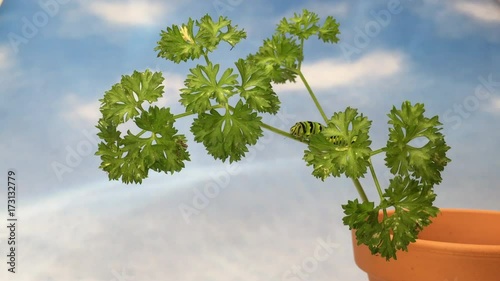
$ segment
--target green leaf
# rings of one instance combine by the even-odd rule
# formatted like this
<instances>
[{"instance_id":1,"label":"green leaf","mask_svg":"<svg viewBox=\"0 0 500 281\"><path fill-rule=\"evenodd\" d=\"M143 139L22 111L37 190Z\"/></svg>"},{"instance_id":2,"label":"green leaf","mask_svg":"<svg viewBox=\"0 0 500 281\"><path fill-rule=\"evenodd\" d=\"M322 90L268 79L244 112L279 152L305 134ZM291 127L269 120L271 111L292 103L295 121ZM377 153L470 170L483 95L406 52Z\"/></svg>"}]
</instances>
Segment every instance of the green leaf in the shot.
<instances>
[{"instance_id":1,"label":"green leaf","mask_svg":"<svg viewBox=\"0 0 500 281\"><path fill-rule=\"evenodd\" d=\"M227 104L228 98L235 94L235 85L238 83L237 78L237 74L232 74L233 68L227 68L219 79L217 79L220 65L209 63L207 66L197 65L197 67L190 69L191 75L190 73L184 83L186 88L181 89L181 98L180 102L186 107L186 111L200 113L204 112L211 108L212 105L210 100L213 99L219 104Z\"/></svg>"},{"instance_id":2,"label":"green leaf","mask_svg":"<svg viewBox=\"0 0 500 281\"><path fill-rule=\"evenodd\" d=\"M343 219L343 224L349 226L349 229L357 229L364 224L367 218L372 214L375 207L373 202L366 201L368 202L359 203L358 199L353 200L355 201L348 200L348 204L342 205L342 207L346 216Z\"/></svg>"},{"instance_id":3,"label":"green leaf","mask_svg":"<svg viewBox=\"0 0 500 281\"><path fill-rule=\"evenodd\" d=\"M430 118L424 116L425 109L423 104L415 104L414 106L409 102L403 102L401 110L397 110L394 106L389 115L389 124L393 125L389 130L389 139L387 143L386 158L385 157L386 164L390 169L391 173L404 176L411 175L421 180L423 183L432 185L442 182L441 172L450 160L445 153L451 148L445 144L444 136L440 132L442 124L438 120L437 116ZM423 145L413 145L418 141L426 143Z\"/></svg>"},{"instance_id":4,"label":"green leaf","mask_svg":"<svg viewBox=\"0 0 500 281\"><path fill-rule=\"evenodd\" d=\"M242 40L246 38L246 32L243 30L238 30L237 25L233 26L232 25L228 25L227 27L227 31L225 32L220 32L219 36L221 40L226 42L232 46L233 47Z\"/></svg>"},{"instance_id":5,"label":"green leaf","mask_svg":"<svg viewBox=\"0 0 500 281\"><path fill-rule=\"evenodd\" d=\"M234 161L239 161L248 151L248 145L254 145L259 137L263 135L261 118L247 105L239 100L232 113L228 111L223 115L213 109L208 113L200 113L193 123L191 130L195 137L195 141L203 143L209 154L215 158L224 161L228 158L231 164Z\"/></svg>"},{"instance_id":6,"label":"green leaf","mask_svg":"<svg viewBox=\"0 0 500 281\"><path fill-rule=\"evenodd\" d=\"M263 46L261 46L256 54L248 56L247 61L256 65L261 68L265 75L271 78L272 81L276 83L295 82L295 78L297 74L298 62L302 60L303 58L302 50L295 40L296 39L289 38L282 34L277 34L272 36L272 38L264 40Z\"/></svg>"},{"instance_id":7,"label":"green leaf","mask_svg":"<svg viewBox=\"0 0 500 281\"><path fill-rule=\"evenodd\" d=\"M225 41L231 45L231 46L235 46L241 39L246 38L246 33L242 30L238 30L236 26L231 26L231 21L224 17L220 16L218 22L214 22L212 18L208 15L201 18L199 25L199 31L196 37L197 41L202 42L203 47L207 48L210 52L211 51L215 50L221 40ZM224 28L227 31L223 32Z\"/></svg>"},{"instance_id":8,"label":"green leaf","mask_svg":"<svg viewBox=\"0 0 500 281\"><path fill-rule=\"evenodd\" d=\"M120 133L117 129L117 125L110 120L110 119L106 120L102 118L100 118L96 127L97 128L99 129L99 133L97 135L103 140L108 143L113 143L120 138Z\"/></svg>"},{"instance_id":9,"label":"green leaf","mask_svg":"<svg viewBox=\"0 0 500 281\"><path fill-rule=\"evenodd\" d=\"M344 210L345 216L342 221L352 229L356 229L356 237L359 245L364 244L368 246L372 254L379 254L388 260L392 258L397 260L397 251L401 250L408 251L408 245L416 240L420 231L431 223L431 218L437 216L439 209L433 206L433 202L436 196L432 190L432 186L421 184L408 176L404 178L397 176L390 181L390 185L383 195L383 199L379 206L375 207L372 202L365 202L361 204L356 200L342 206ZM394 207L394 213L389 217L385 211L390 207ZM380 221L378 218L379 211L382 211L384 215Z\"/></svg>"},{"instance_id":10,"label":"green leaf","mask_svg":"<svg viewBox=\"0 0 500 281\"><path fill-rule=\"evenodd\" d=\"M172 27L168 27L166 31L162 30L160 34L161 38L154 50L158 52L158 56L172 61L175 63L179 63L180 61L184 61L197 59L204 54L203 44L195 41L193 33L194 22L190 17L187 24L187 25L178 26L173 24Z\"/></svg>"},{"instance_id":11,"label":"green leaf","mask_svg":"<svg viewBox=\"0 0 500 281\"><path fill-rule=\"evenodd\" d=\"M336 43L339 41L338 35L340 34L339 25L332 16L328 16L322 26L319 25L319 18L317 14L304 9L302 14L294 13L294 16L289 19L283 18L278 25L277 31L285 34L289 34L296 37L300 40L307 40L311 36L317 34L319 39L323 40L323 42Z\"/></svg>"},{"instance_id":12,"label":"green leaf","mask_svg":"<svg viewBox=\"0 0 500 281\"><path fill-rule=\"evenodd\" d=\"M111 89L106 92L101 102L100 110L104 119L109 119L117 124L122 123L138 115L142 108L142 103L146 101L150 103L157 101L162 95L164 86L162 84L164 79L161 74L161 72L152 73L149 69L144 72L139 72L135 71L131 76L123 75L120 83L113 85Z\"/></svg>"},{"instance_id":13,"label":"green leaf","mask_svg":"<svg viewBox=\"0 0 500 281\"><path fill-rule=\"evenodd\" d=\"M205 15L205 16L201 18L199 24L197 24L199 27L199 31L197 35L196 34L197 41L202 42L203 46L209 50L209 51L213 51L218 45L220 41L218 34L221 28L227 27L230 23L230 20L221 16L220 15L219 20L216 24L213 20L209 15Z\"/></svg>"},{"instance_id":14,"label":"green leaf","mask_svg":"<svg viewBox=\"0 0 500 281\"><path fill-rule=\"evenodd\" d=\"M321 134L312 135L308 148L310 149L305 151L304 159L308 166L313 165L313 175L323 180L330 175L337 177L343 174L351 178L358 178L363 177L367 170L369 163L369 158L371 154L370 142L368 134L372 122L362 115L358 115L357 110L349 107L343 112L336 112L329 121L327 127L322 130ZM329 141L329 138L342 139L341 144L336 145Z\"/></svg>"},{"instance_id":15,"label":"green leaf","mask_svg":"<svg viewBox=\"0 0 500 281\"><path fill-rule=\"evenodd\" d=\"M280 102L276 94L273 90L271 84L271 79L262 72L261 69L254 64L249 63L242 59L240 59L235 63L241 77L241 85L237 87L241 97L245 99L250 108L259 112L265 112L275 114L277 113L280 107Z\"/></svg>"},{"instance_id":16,"label":"green leaf","mask_svg":"<svg viewBox=\"0 0 500 281\"><path fill-rule=\"evenodd\" d=\"M99 135L104 141L99 144L96 154L101 156L101 163L100 168L107 172L110 180L116 180L121 178L122 182L127 183L141 183L143 179L147 178L149 169L159 172L171 173L180 171L184 166L184 161L189 161L189 154L186 149L187 148L185 135L176 135L177 131L173 126L174 120L173 116L168 108L160 108L153 106L139 116L134 120L137 126L144 130L138 134L133 134L129 130L123 139L117 129L116 124L102 119L98 123ZM145 137L141 136L146 132L150 132L150 137Z\"/></svg>"},{"instance_id":17,"label":"green leaf","mask_svg":"<svg viewBox=\"0 0 500 281\"><path fill-rule=\"evenodd\" d=\"M338 43L339 40L338 35L340 34L339 25L336 21L332 16L328 16L325 21L323 25L318 31L318 38L324 41L325 42L334 43Z\"/></svg>"},{"instance_id":18,"label":"green leaf","mask_svg":"<svg viewBox=\"0 0 500 281\"><path fill-rule=\"evenodd\" d=\"M246 33L235 26L231 26L231 21L221 16L216 23L209 15L205 15L200 20L196 22L189 18L188 23L180 26L174 24L165 31L161 31L161 38L154 50L158 52L158 56L172 61L176 63L184 61L197 59L206 54L215 50L220 42L224 41L234 46L246 37ZM193 30L195 25L198 31Z\"/></svg>"},{"instance_id":19,"label":"green leaf","mask_svg":"<svg viewBox=\"0 0 500 281\"><path fill-rule=\"evenodd\" d=\"M307 11L309 10L304 9L302 14L293 13L295 15L289 19L283 18L278 25L277 31L283 33L288 33L292 35L296 36L300 39L307 39L318 32L319 28L317 25L319 18L317 14Z\"/></svg>"}]
</instances>

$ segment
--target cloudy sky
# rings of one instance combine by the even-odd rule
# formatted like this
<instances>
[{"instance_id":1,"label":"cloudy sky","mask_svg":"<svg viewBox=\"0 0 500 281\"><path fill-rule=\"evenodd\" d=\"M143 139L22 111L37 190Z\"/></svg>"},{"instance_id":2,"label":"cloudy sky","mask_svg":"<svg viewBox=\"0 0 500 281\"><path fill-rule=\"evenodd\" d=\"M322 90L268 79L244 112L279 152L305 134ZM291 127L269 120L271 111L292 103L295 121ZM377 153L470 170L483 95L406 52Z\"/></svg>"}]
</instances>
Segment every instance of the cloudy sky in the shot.
<instances>
[{"instance_id":1,"label":"cloudy sky","mask_svg":"<svg viewBox=\"0 0 500 281\"><path fill-rule=\"evenodd\" d=\"M4 0L0 10L0 169L5 184L8 169L16 170L17 188L18 244L16 275L6 273L7 232L5 226L0 227L0 280L75 281L204 280L208 281L259 280L367 280L353 262L349 230L341 223L342 213L340 205L358 196L351 182L345 179L329 179L323 182L313 178L302 160L303 145L268 132L241 163L230 165L210 159L189 132L189 118L179 122L179 129L188 136L191 161L181 173L173 175L153 174L141 185L125 185L119 182L109 182L106 174L98 169L100 161L94 154L97 144L95 124L99 116L99 99L122 75L149 69L164 72L166 93L159 103L180 114L179 92L190 65L175 65L157 58L154 49L162 28L208 14L214 17L227 16L247 32L248 38L231 51L216 54L212 59L227 65L255 50L272 31L279 20L307 8L323 17L333 15L341 24L341 42L336 45L325 45L315 39L307 43L303 71L329 115L348 106L356 107L373 121L372 130L373 150L386 142L388 110L406 100L425 103L428 115L440 115L452 159L443 176L444 180L437 190L439 207L470 208L500 210L500 149L500 3L494 0L462 1L407 0L395 1L266 1L260 0L162 1ZM286 130L297 121L322 119L300 83L275 87L283 105L280 114L264 119ZM388 183L382 157L373 160L382 183ZM0 224L6 224L6 188L0 196ZM376 193L369 180L363 179L368 195L375 200Z\"/></svg>"}]
</instances>

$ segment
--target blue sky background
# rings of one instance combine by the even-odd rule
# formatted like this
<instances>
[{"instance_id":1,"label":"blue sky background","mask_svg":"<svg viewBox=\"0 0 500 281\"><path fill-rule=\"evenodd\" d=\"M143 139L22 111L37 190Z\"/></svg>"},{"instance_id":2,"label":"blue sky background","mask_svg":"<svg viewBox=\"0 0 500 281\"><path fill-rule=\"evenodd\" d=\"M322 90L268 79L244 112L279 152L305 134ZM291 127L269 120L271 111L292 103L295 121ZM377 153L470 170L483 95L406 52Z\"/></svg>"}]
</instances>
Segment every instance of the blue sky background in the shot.
<instances>
[{"instance_id":1,"label":"blue sky background","mask_svg":"<svg viewBox=\"0 0 500 281\"><path fill-rule=\"evenodd\" d=\"M268 132L242 162L231 166L211 159L189 133L189 119L178 122L178 128L188 136L191 159L181 173L173 175L153 174L141 185L125 185L119 182L109 182L106 174L98 169L100 161L94 154L97 142L95 125L99 115L99 99L123 75L149 68L164 73L166 94L158 104L172 107L172 112L181 113L178 91L191 64L175 65L157 58L154 50L161 29L209 14L214 17L226 15L247 32L248 38L229 52L229 46L222 45L212 58L225 66L256 49L273 31L279 20L307 8L322 16L332 15L341 23L341 42L336 45L326 45L314 39L307 43L303 70L328 115L349 105L357 108L374 121L371 130L374 150L385 144L387 132L387 114L393 105L399 106L403 100L425 103L429 116L438 114L443 123L452 161L444 172L442 184L436 188L438 206L500 210L499 162L500 116L500 4L496 1L436 1L432 0L396 1L154 1L4 0L0 8L0 170L3 175L12 167L18 172L19 262L17 275L7 274L5 262L0 267L0 280L78 281L201 280L231 281L236 280L366 280L365 274L356 267L352 257L349 230L342 225L342 204L358 196L351 182L345 179L329 179L323 182L313 178L302 160L303 145ZM275 87L283 105L281 113L264 119L286 130L298 120L322 120L303 86L298 83ZM208 185L219 185L221 190L205 201L195 201ZM326 242L331 241L325 260L312 262L315 250ZM381 156L373 159L382 182L389 182ZM7 231L0 227L0 254L5 258ZM179 209L200 204L193 215L186 217ZM377 198L372 184L365 178L368 196ZM0 218L6 218L6 199L2 194ZM67 172L54 170L54 165L67 165ZM376 14L390 14L390 19L380 21ZM303 274L290 273L298 268Z\"/></svg>"}]
</instances>

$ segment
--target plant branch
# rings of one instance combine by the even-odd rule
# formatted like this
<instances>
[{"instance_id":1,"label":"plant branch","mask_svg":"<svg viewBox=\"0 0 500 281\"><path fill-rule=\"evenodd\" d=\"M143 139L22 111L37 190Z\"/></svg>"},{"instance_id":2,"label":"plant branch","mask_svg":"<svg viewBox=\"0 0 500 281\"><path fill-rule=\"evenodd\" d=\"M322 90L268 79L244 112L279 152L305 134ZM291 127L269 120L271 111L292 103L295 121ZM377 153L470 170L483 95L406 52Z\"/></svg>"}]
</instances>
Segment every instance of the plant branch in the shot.
<instances>
[{"instance_id":1,"label":"plant branch","mask_svg":"<svg viewBox=\"0 0 500 281\"><path fill-rule=\"evenodd\" d=\"M285 137L290 138L296 141L303 143L308 143L305 141L303 141L294 137L289 133L272 126L265 123L262 123L262 127L279 135L281 135Z\"/></svg>"},{"instance_id":2,"label":"plant branch","mask_svg":"<svg viewBox=\"0 0 500 281\"><path fill-rule=\"evenodd\" d=\"M203 54L206 64L209 65L210 61L210 59L209 59L207 54L208 52L208 50L205 50L205 52Z\"/></svg>"},{"instance_id":3,"label":"plant branch","mask_svg":"<svg viewBox=\"0 0 500 281\"><path fill-rule=\"evenodd\" d=\"M315 104L323 118L326 124L327 122L328 124L328 119L320 104L310 86L300 70L297 71L297 72L308 91Z\"/></svg>"},{"instance_id":4,"label":"plant branch","mask_svg":"<svg viewBox=\"0 0 500 281\"><path fill-rule=\"evenodd\" d=\"M373 167L371 159L369 159L369 166L370 172L375 183L376 188L378 192L380 199L383 200L383 193L380 186L379 182Z\"/></svg>"},{"instance_id":5,"label":"plant branch","mask_svg":"<svg viewBox=\"0 0 500 281\"><path fill-rule=\"evenodd\" d=\"M304 51L304 40L302 37L300 44L300 49L303 55L304 52L303 49ZM303 56L302 59L300 59L298 63L298 68L300 72L301 69L302 62L303 60Z\"/></svg>"},{"instance_id":6,"label":"plant branch","mask_svg":"<svg viewBox=\"0 0 500 281\"><path fill-rule=\"evenodd\" d=\"M371 152L370 156L372 156L376 155L385 151L387 149L384 147L379 149L378 149Z\"/></svg>"},{"instance_id":7,"label":"plant branch","mask_svg":"<svg viewBox=\"0 0 500 281\"><path fill-rule=\"evenodd\" d=\"M361 184L357 178L352 178L352 180L363 202L367 202L369 201L365 192Z\"/></svg>"}]
</instances>

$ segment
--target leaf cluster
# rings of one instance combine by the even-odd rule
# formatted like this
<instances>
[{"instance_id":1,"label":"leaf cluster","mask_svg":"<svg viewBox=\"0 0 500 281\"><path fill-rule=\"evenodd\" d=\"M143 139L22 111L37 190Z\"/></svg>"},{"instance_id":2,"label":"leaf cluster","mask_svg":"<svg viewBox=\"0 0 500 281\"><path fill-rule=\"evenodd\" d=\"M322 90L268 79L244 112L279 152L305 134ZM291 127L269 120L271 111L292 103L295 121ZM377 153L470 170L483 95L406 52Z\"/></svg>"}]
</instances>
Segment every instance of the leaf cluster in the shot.
<instances>
[{"instance_id":1,"label":"leaf cluster","mask_svg":"<svg viewBox=\"0 0 500 281\"><path fill-rule=\"evenodd\" d=\"M423 228L431 223L431 218L437 216L439 209L432 204L436 196L433 190L432 186L423 184L407 176L403 178L399 175L390 181L390 184L382 196L382 200L378 206L369 201L361 203L356 199L342 206L345 214L343 221L351 229L356 229L356 237L358 245L363 244L368 246L372 254L380 255L388 260L392 258L397 259L396 252L400 250L407 251L409 244L415 241L419 233ZM387 211L390 207L394 209L392 215L388 215Z\"/></svg>"},{"instance_id":2,"label":"leaf cluster","mask_svg":"<svg viewBox=\"0 0 500 281\"><path fill-rule=\"evenodd\" d=\"M301 40L307 40L310 36L315 35L324 42L333 43L337 43L339 40L338 35L340 34L339 25L332 16L327 16L323 24L319 25L319 18L317 14L304 9L301 14L294 13L294 16L288 19L283 18L278 25L277 29L278 33L289 34L296 37Z\"/></svg>"},{"instance_id":3,"label":"leaf cluster","mask_svg":"<svg viewBox=\"0 0 500 281\"><path fill-rule=\"evenodd\" d=\"M231 25L231 21L225 17L220 16L218 21L214 21L209 15L205 15L200 20L193 21L190 17L187 24L177 25L173 25L160 33L161 39L157 42L157 46L154 51L158 51L158 56L179 64L181 61L194 60L215 50L221 41L227 42L233 47L243 39L246 38L246 32L240 29L236 26Z\"/></svg>"},{"instance_id":4,"label":"leaf cluster","mask_svg":"<svg viewBox=\"0 0 500 281\"><path fill-rule=\"evenodd\" d=\"M296 77L300 71L300 65L304 58L303 52L304 46L304 40L308 40L310 36L317 35L319 39L329 43L338 43L339 25L334 18L330 16L320 25L318 15L309 11L304 9L302 14L295 14L289 19L283 18L277 26L275 34L270 38L264 40L263 44L259 49L257 53L249 55L247 60L258 65L262 68L266 75L270 77L274 83L278 83L295 82Z\"/></svg>"},{"instance_id":5,"label":"leaf cluster","mask_svg":"<svg viewBox=\"0 0 500 281\"><path fill-rule=\"evenodd\" d=\"M425 109L423 104L418 103L412 106L410 102L404 102L399 110L393 107L389 115L389 122L392 126L389 132L389 137L386 148L386 165L389 167L392 174L404 176L410 175L423 183L433 185L442 182L441 172L450 160L445 153L451 148L446 143L440 127L442 125L438 120L437 116L430 118L424 116Z\"/></svg>"},{"instance_id":6,"label":"leaf cluster","mask_svg":"<svg viewBox=\"0 0 500 281\"><path fill-rule=\"evenodd\" d=\"M345 215L343 222L352 229L356 229L356 235L359 244L364 244L368 246L373 254L379 254L387 259L396 258L396 250L407 250L408 244L414 242L422 228L431 223L431 217L435 217L439 210L432 205L435 198L433 186L441 182L441 172L450 160L445 153L451 148L446 145L437 116L430 118L424 116L424 105L418 103L414 105L407 101L402 104L401 109L392 108L389 116L389 139L384 150L386 154L386 165L394 176L389 185L380 197L380 203L377 207L373 202L368 202L359 203L356 199L343 206ZM387 208L394 208L394 212L391 216L387 215ZM381 213L383 218L378 218Z\"/></svg>"},{"instance_id":7,"label":"leaf cluster","mask_svg":"<svg viewBox=\"0 0 500 281\"><path fill-rule=\"evenodd\" d=\"M163 93L163 78L160 73L148 71L141 73L136 71L130 76L124 75L119 83L112 86L111 90L107 91L101 101L100 111L102 115L98 122L97 127L99 131L98 135L103 141L99 143L96 155L100 155L102 161L100 168L106 172L110 180L120 179L125 183L141 183L143 179L147 177L150 169L159 172L172 172L180 171L184 166L184 161L189 161L189 153L187 152L186 139L184 135L177 134L177 130L173 127L174 117L170 112L170 108L159 108L154 106L144 109L142 105L146 102L151 103L156 102ZM123 137L117 127L131 119L142 131L135 135L129 129ZM142 136L146 133L150 134L148 137Z\"/></svg>"},{"instance_id":8,"label":"leaf cluster","mask_svg":"<svg viewBox=\"0 0 500 281\"><path fill-rule=\"evenodd\" d=\"M355 109L349 107L343 112L336 112L329 121L327 127L319 134L312 136L307 150L305 151L304 158L308 166L312 164L314 176L323 180L330 176L338 177L343 174L351 178L357 178L361 177L366 173L371 153L369 134L369 129L371 125L371 121L366 118ZM343 144L338 145L334 145L326 139L332 137L343 139Z\"/></svg>"}]
</instances>

